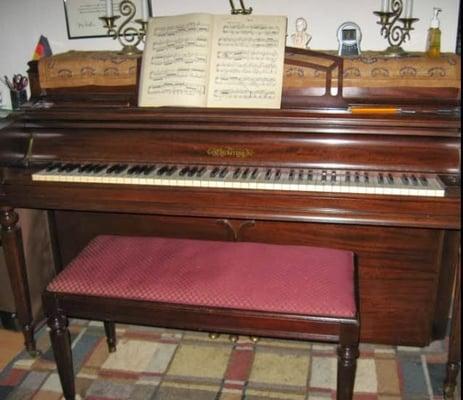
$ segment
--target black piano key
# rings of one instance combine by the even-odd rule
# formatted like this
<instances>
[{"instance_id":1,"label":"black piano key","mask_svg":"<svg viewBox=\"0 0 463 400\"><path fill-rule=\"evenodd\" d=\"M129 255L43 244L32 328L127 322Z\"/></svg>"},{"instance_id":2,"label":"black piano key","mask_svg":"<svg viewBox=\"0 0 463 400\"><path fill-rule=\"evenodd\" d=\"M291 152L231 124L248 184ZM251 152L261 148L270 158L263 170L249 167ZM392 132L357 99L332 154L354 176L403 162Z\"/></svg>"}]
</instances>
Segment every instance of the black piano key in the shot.
<instances>
[{"instance_id":1,"label":"black piano key","mask_svg":"<svg viewBox=\"0 0 463 400\"><path fill-rule=\"evenodd\" d=\"M369 177L368 173L364 173L364 183L368 184L369 182Z\"/></svg>"},{"instance_id":2,"label":"black piano key","mask_svg":"<svg viewBox=\"0 0 463 400\"><path fill-rule=\"evenodd\" d=\"M69 165L68 163L64 169L64 172L70 173L76 170L80 167L80 164L76 164L70 163Z\"/></svg>"},{"instance_id":3,"label":"black piano key","mask_svg":"<svg viewBox=\"0 0 463 400\"><path fill-rule=\"evenodd\" d=\"M224 178L228 175L229 169L226 167L224 167L220 172L219 176L220 178Z\"/></svg>"},{"instance_id":4,"label":"black piano key","mask_svg":"<svg viewBox=\"0 0 463 400\"><path fill-rule=\"evenodd\" d=\"M194 167L193 167L189 170L187 174L188 176L189 177L193 177L197 172L198 171L198 167L196 166Z\"/></svg>"},{"instance_id":5,"label":"black piano key","mask_svg":"<svg viewBox=\"0 0 463 400\"><path fill-rule=\"evenodd\" d=\"M355 183L360 183L360 174L357 172L355 172L354 179Z\"/></svg>"},{"instance_id":6,"label":"black piano key","mask_svg":"<svg viewBox=\"0 0 463 400\"><path fill-rule=\"evenodd\" d=\"M155 169L155 165L149 165L148 167L147 165L143 172L144 175L148 175L154 171Z\"/></svg>"},{"instance_id":7,"label":"black piano key","mask_svg":"<svg viewBox=\"0 0 463 400\"><path fill-rule=\"evenodd\" d=\"M416 186L418 185L418 180L415 175L411 175L411 180L413 185Z\"/></svg>"},{"instance_id":8,"label":"black piano key","mask_svg":"<svg viewBox=\"0 0 463 400\"><path fill-rule=\"evenodd\" d=\"M130 175L137 175L142 171L139 169L143 168L139 165L135 165L131 167L130 167L127 172Z\"/></svg>"},{"instance_id":9,"label":"black piano key","mask_svg":"<svg viewBox=\"0 0 463 400\"><path fill-rule=\"evenodd\" d=\"M241 179L247 179L249 175L250 169L251 168L246 168L243 172L241 177L243 178Z\"/></svg>"},{"instance_id":10,"label":"black piano key","mask_svg":"<svg viewBox=\"0 0 463 400\"><path fill-rule=\"evenodd\" d=\"M176 166L170 166L167 170L166 175L168 176L172 176L178 169L178 167Z\"/></svg>"},{"instance_id":11,"label":"black piano key","mask_svg":"<svg viewBox=\"0 0 463 400\"><path fill-rule=\"evenodd\" d=\"M337 176L336 177L336 172L334 171L332 171L331 176L331 182L336 182Z\"/></svg>"},{"instance_id":12,"label":"black piano key","mask_svg":"<svg viewBox=\"0 0 463 400\"><path fill-rule=\"evenodd\" d=\"M327 173L326 171L322 171L322 175L321 180L322 182L326 182L327 178Z\"/></svg>"},{"instance_id":13,"label":"black piano key","mask_svg":"<svg viewBox=\"0 0 463 400\"><path fill-rule=\"evenodd\" d=\"M256 179L258 175L258 168L255 168L252 173L251 175L251 179Z\"/></svg>"},{"instance_id":14,"label":"black piano key","mask_svg":"<svg viewBox=\"0 0 463 400\"><path fill-rule=\"evenodd\" d=\"M394 184L394 179L393 175L389 173L387 176L387 177L388 184L392 184L390 185Z\"/></svg>"},{"instance_id":15,"label":"black piano key","mask_svg":"<svg viewBox=\"0 0 463 400\"><path fill-rule=\"evenodd\" d=\"M420 183L424 186L428 186L428 181L426 177L422 175L419 178Z\"/></svg>"},{"instance_id":16,"label":"black piano key","mask_svg":"<svg viewBox=\"0 0 463 400\"><path fill-rule=\"evenodd\" d=\"M382 185L384 184L384 175L381 173L379 173L378 179L378 183Z\"/></svg>"},{"instance_id":17,"label":"black piano key","mask_svg":"<svg viewBox=\"0 0 463 400\"><path fill-rule=\"evenodd\" d=\"M199 168L196 175L198 177L202 177L206 170L206 167L202 166L204 167Z\"/></svg>"},{"instance_id":18,"label":"black piano key","mask_svg":"<svg viewBox=\"0 0 463 400\"><path fill-rule=\"evenodd\" d=\"M233 178L236 179L238 179L240 175L241 171L241 169L242 168L238 167L236 168L235 169L235 170L233 174Z\"/></svg>"},{"instance_id":19,"label":"black piano key","mask_svg":"<svg viewBox=\"0 0 463 400\"><path fill-rule=\"evenodd\" d=\"M87 164L83 164L78 168L78 172L88 172L93 168L94 164L93 164L85 163Z\"/></svg>"},{"instance_id":20,"label":"black piano key","mask_svg":"<svg viewBox=\"0 0 463 400\"><path fill-rule=\"evenodd\" d=\"M265 176L266 181L267 180L270 180L272 173L272 169L267 169Z\"/></svg>"},{"instance_id":21,"label":"black piano key","mask_svg":"<svg viewBox=\"0 0 463 400\"><path fill-rule=\"evenodd\" d=\"M293 169L291 169L289 175L289 180L292 181L295 179L295 170Z\"/></svg>"},{"instance_id":22,"label":"black piano key","mask_svg":"<svg viewBox=\"0 0 463 400\"><path fill-rule=\"evenodd\" d=\"M405 185L409 185L410 183L409 179L404 173L401 177L401 182Z\"/></svg>"},{"instance_id":23,"label":"black piano key","mask_svg":"<svg viewBox=\"0 0 463 400\"><path fill-rule=\"evenodd\" d=\"M300 181L304 180L303 179L304 172L301 168L301 170L299 170L298 179Z\"/></svg>"},{"instance_id":24,"label":"black piano key","mask_svg":"<svg viewBox=\"0 0 463 400\"><path fill-rule=\"evenodd\" d=\"M117 166L119 165L117 164L113 164L115 165L111 165L106 171L107 174L112 174Z\"/></svg>"},{"instance_id":25,"label":"black piano key","mask_svg":"<svg viewBox=\"0 0 463 400\"><path fill-rule=\"evenodd\" d=\"M190 169L189 166L186 166L182 168L179 173L179 176L183 176L188 173L189 169Z\"/></svg>"},{"instance_id":26,"label":"black piano key","mask_svg":"<svg viewBox=\"0 0 463 400\"><path fill-rule=\"evenodd\" d=\"M115 167L114 174L118 175L123 173L128 167L128 165L126 164L119 164L116 168Z\"/></svg>"},{"instance_id":27,"label":"black piano key","mask_svg":"<svg viewBox=\"0 0 463 400\"><path fill-rule=\"evenodd\" d=\"M280 180L281 176L281 170L279 169L277 169L275 175L275 180Z\"/></svg>"},{"instance_id":28,"label":"black piano key","mask_svg":"<svg viewBox=\"0 0 463 400\"><path fill-rule=\"evenodd\" d=\"M345 182L350 183L351 181L351 175L350 171L347 171L345 177Z\"/></svg>"},{"instance_id":29,"label":"black piano key","mask_svg":"<svg viewBox=\"0 0 463 400\"><path fill-rule=\"evenodd\" d=\"M313 170L309 170L308 172L307 179L308 181L312 181L313 179Z\"/></svg>"},{"instance_id":30,"label":"black piano key","mask_svg":"<svg viewBox=\"0 0 463 400\"><path fill-rule=\"evenodd\" d=\"M70 165L70 163L66 163L64 165L63 163L60 167L59 166L57 170L59 171L57 172L65 172L66 170Z\"/></svg>"},{"instance_id":31,"label":"black piano key","mask_svg":"<svg viewBox=\"0 0 463 400\"><path fill-rule=\"evenodd\" d=\"M212 178L215 178L220 171L220 168L218 167L214 167L210 174L211 179Z\"/></svg>"},{"instance_id":32,"label":"black piano key","mask_svg":"<svg viewBox=\"0 0 463 400\"><path fill-rule=\"evenodd\" d=\"M58 169L62 166L62 164L58 162L59 163L52 163L47 166L46 169L47 172L51 172Z\"/></svg>"},{"instance_id":33,"label":"black piano key","mask_svg":"<svg viewBox=\"0 0 463 400\"><path fill-rule=\"evenodd\" d=\"M163 165L157 172L157 175L160 176L165 175L163 174L167 173L169 167L167 165Z\"/></svg>"},{"instance_id":34,"label":"black piano key","mask_svg":"<svg viewBox=\"0 0 463 400\"><path fill-rule=\"evenodd\" d=\"M94 164L89 168L88 172L91 173L98 173L102 171L108 167L108 164Z\"/></svg>"},{"instance_id":35,"label":"black piano key","mask_svg":"<svg viewBox=\"0 0 463 400\"><path fill-rule=\"evenodd\" d=\"M106 172L106 173L111 174L119 174L128 167L126 166L128 165L120 164L114 164L114 165L108 168Z\"/></svg>"},{"instance_id":36,"label":"black piano key","mask_svg":"<svg viewBox=\"0 0 463 400\"><path fill-rule=\"evenodd\" d=\"M87 167L83 168L83 172L88 173L93 173L101 171L107 167L107 165L103 164L88 164Z\"/></svg>"}]
</instances>

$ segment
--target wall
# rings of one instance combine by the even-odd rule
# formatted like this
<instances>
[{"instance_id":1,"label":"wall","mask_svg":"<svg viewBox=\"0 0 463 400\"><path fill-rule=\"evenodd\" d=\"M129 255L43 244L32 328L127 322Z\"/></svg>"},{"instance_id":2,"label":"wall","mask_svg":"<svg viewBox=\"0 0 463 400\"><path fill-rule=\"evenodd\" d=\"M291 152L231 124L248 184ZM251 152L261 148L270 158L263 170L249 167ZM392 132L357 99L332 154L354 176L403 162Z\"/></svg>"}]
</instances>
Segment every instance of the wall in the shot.
<instances>
[{"instance_id":1,"label":"wall","mask_svg":"<svg viewBox=\"0 0 463 400\"><path fill-rule=\"evenodd\" d=\"M118 43L109 38L104 38L69 40L67 36L63 4L62 0L0 0L0 76L26 72L27 62L31 57L36 43L41 33L49 39L54 54L69 50L118 49ZM353 21L360 25L364 36L361 44L362 50L384 50L387 46L386 41L380 37L377 19L372 13L380 8L381 0L245 0L245 5L254 7L254 14L276 14L288 16L288 34L294 33L294 22L297 17L305 17L309 23L309 32L312 36L310 47L314 49L337 49L336 31L338 26L345 21ZM415 0L414 11L415 16L420 19L415 25L415 29L411 34L411 40L404 45L405 50L414 51L423 51L426 43L426 34L432 14L433 6L441 7L442 51L454 52L457 32L459 0ZM155 15L168 15L191 12L230 13L229 0L151 0ZM0 92L3 98L3 106L9 107L9 95L7 89L0 84Z\"/></svg>"}]
</instances>

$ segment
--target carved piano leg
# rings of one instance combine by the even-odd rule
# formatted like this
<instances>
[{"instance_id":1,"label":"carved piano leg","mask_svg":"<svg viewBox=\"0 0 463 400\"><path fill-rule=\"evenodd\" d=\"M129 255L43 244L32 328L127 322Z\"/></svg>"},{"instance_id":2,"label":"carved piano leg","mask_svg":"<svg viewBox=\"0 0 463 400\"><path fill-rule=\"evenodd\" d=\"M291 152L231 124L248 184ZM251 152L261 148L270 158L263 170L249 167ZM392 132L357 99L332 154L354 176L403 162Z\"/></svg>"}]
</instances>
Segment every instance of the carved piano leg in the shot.
<instances>
[{"instance_id":1,"label":"carved piano leg","mask_svg":"<svg viewBox=\"0 0 463 400\"><path fill-rule=\"evenodd\" d=\"M32 355L36 355L36 346L34 338L34 330L30 294L24 255L21 231L17 223L19 219L18 214L10 207L2 207L0 217L2 244L4 249L5 259L13 291L17 315L25 340L25 346L28 352Z\"/></svg>"},{"instance_id":2,"label":"carved piano leg","mask_svg":"<svg viewBox=\"0 0 463 400\"><path fill-rule=\"evenodd\" d=\"M449 351L447 367L447 372L444 384L444 397L448 400L453 399L456 386L457 377L460 369L461 355L461 339L460 335L461 313L461 259L459 256L459 261L455 275L455 294L452 315L451 328L449 342Z\"/></svg>"}]
</instances>

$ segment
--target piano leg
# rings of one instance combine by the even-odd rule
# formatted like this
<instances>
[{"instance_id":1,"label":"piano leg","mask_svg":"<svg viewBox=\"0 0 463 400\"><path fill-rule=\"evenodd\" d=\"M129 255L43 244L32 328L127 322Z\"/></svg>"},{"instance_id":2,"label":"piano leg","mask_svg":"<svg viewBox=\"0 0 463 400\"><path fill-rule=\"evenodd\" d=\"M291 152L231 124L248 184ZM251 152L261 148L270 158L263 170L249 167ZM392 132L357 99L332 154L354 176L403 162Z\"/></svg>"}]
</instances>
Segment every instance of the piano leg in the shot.
<instances>
[{"instance_id":1,"label":"piano leg","mask_svg":"<svg viewBox=\"0 0 463 400\"><path fill-rule=\"evenodd\" d=\"M461 260L459 256L459 259L455 274L455 286L454 301L452 313L451 330L449 340L449 351L447 367L447 372L444 384L444 397L448 400L453 399L457 381L457 377L460 369L461 355L460 353L461 347L460 326L461 322Z\"/></svg>"},{"instance_id":2,"label":"piano leg","mask_svg":"<svg viewBox=\"0 0 463 400\"><path fill-rule=\"evenodd\" d=\"M34 330L30 294L24 255L21 230L17 223L19 219L18 215L12 207L1 207L0 219L2 244L4 251L5 259L13 291L17 315L25 340L25 346L28 352L32 355L36 355L36 344L34 338Z\"/></svg>"}]
</instances>

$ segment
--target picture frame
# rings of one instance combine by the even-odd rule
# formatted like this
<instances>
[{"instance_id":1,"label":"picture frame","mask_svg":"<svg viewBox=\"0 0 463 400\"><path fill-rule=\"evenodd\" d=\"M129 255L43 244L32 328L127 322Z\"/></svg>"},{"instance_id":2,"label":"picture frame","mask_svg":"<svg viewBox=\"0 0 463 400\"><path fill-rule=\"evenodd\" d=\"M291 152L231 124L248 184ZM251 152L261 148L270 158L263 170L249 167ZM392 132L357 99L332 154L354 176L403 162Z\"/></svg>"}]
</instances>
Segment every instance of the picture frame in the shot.
<instances>
[{"instance_id":1,"label":"picture frame","mask_svg":"<svg viewBox=\"0 0 463 400\"><path fill-rule=\"evenodd\" d=\"M63 0L68 38L73 39L96 38L109 36L106 28L104 28L103 23L99 18L106 15L106 0ZM133 20L142 19L142 2L147 2L148 17L151 17L153 14L150 0L129 0L136 6L136 13ZM114 15L120 15L119 8L120 3L125 0L112 0ZM119 25L126 17L123 17L117 21Z\"/></svg>"}]
</instances>

